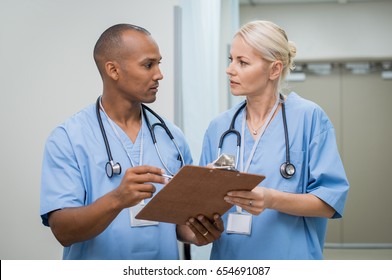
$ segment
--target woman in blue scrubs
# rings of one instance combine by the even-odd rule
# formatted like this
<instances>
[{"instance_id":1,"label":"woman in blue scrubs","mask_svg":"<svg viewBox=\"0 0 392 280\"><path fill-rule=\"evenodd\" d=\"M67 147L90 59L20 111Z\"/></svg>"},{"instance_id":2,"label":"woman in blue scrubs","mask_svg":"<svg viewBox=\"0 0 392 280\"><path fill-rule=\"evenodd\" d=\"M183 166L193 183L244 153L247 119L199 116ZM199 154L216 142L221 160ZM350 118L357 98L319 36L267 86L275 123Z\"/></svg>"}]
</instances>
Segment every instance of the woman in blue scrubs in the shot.
<instances>
[{"instance_id":1,"label":"woman in blue scrubs","mask_svg":"<svg viewBox=\"0 0 392 280\"><path fill-rule=\"evenodd\" d=\"M205 134L200 165L207 165L212 162L222 153L237 155L237 136L232 133L225 137L221 149L218 148L221 136L229 127L234 115L238 111L234 126L240 134L241 142L237 170L266 176L265 180L251 192L233 191L227 194L225 200L234 206L223 217L225 230L221 237L212 244L211 259L322 259L328 219L342 217L349 186L338 150L333 125L323 110L317 105L293 92L286 96L280 94L282 84L293 65L296 49L294 44L288 40L284 30L269 21L255 21L244 25L233 38L230 54L230 64L227 69L232 95L246 97L246 106L240 110L242 103L223 113L211 122Z\"/></svg>"},{"instance_id":2,"label":"woman in blue scrubs","mask_svg":"<svg viewBox=\"0 0 392 280\"><path fill-rule=\"evenodd\" d=\"M48 139L45 147L42 170L41 203L40 211L43 224L50 227L54 235L64 247L63 259L179 259L177 238L195 243L207 241L205 237L197 232L193 233L188 227L140 220L133 218L152 196L164 186L166 180L163 173L174 175L181 166L192 163L190 151L181 130L169 121L164 121L175 140L174 143L160 125L153 129L160 152L155 148L147 121L152 125L160 120L148 110L143 110L142 103L150 103L155 101L160 81L163 77L159 67L161 57L158 46L146 29L125 23L109 27L98 40L94 49L94 58L103 81L103 93L96 103L85 108L54 129ZM204 225L210 229L208 236L210 242L221 233L207 221L201 222L194 218L189 223L196 227Z\"/></svg>"}]
</instances>

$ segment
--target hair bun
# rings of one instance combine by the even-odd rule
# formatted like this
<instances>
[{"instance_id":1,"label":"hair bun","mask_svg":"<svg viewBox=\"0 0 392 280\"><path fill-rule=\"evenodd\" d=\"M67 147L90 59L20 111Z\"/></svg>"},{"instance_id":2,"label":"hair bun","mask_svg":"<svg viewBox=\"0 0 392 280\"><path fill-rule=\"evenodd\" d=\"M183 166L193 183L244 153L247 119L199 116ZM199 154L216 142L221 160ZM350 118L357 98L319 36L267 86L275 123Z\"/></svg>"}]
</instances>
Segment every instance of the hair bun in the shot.
<instances>
[{"instance_id":1,"label":"hair bun","mask_svg":"<svg viewBox=\"0 0 392 280\"><path fill-rule=\"evenodd\" d=\"M295 58L297 51L297 49L295 43L291 41L288 41L289 53L291 58Z\"/></svg>"},{"instance_id":2,"label":"hair bun","mask_svg":"<svg viewBox=\"0 0 392 280\"><path fill-rule=\"evenodd\" d=\"M288 41L289 54L289 58L288 67L290 70L294 70L295 68L294 59L296 55L297 51L296 45L292 41Z\"/></svg>"}]
</instances>

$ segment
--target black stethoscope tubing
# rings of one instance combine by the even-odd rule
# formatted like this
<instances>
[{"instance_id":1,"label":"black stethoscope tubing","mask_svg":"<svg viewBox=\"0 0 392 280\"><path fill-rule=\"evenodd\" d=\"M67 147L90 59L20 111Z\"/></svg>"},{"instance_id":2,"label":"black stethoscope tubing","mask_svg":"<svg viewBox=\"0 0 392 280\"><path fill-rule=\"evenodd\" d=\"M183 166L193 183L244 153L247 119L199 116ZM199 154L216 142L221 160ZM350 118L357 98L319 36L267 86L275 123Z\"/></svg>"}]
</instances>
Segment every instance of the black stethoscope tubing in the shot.
<instances>
[{"instance_id":1,"label":"black stethoscope tubing","mask_svg":"<svg viewBox=\"0 0 392 280\"><path fill-rule=\"evenodd\" d=\"M159 126L163 128L164 129L171 140L174 140L174 138L170 131L166 125L163 119L151 109L145 105L143 104L141 104L142 108L142 110L145 120L151 136L153 143L156 144L157 142L154 130L156 126ZM146 110L148 111L156 117L156 118L160 121L151 125L149 119L147 115Z\"/></svg>"},{"instance_id":2,"label":"black stethoscope tubing","mask_svg":"<svg viewBox=\"0 0 392 280\"><path fill-rule=\"evenodd\" d=\"M100 115L100 98L99 96L96 102L96 113L99 124L100 130L103 137L108 158L108 161L105 166L106 173L109 178L110 178L115 174L121 174L121 166L118 162L114 163L109 143L107 137L106 132L103 125L102 119Z\"/></svg>"},{"instance_id":3,"label":"black stethoscope tubing","mask_svg":"<svg viewBox=\"0 0 392 280\"><path fill-rule=\"evenodd\" d=\"M235 113L231 121L231 123L228 130L227 130L221 135L219 143L218 148L221 149L223 145L224 139L226 136L232 133L236 135L237 139L237 147L240 147L241 143L241 136L239 131L235 129L235 123L236 119L240 112L244 109L246 105L246 100L238 109Z\"/></svg>"},{"instance_id":4,"label":"black stethoscope tubing","mask_svg":"<svg viewBox=\"0 0 392 280\"><path fill-rule=\"evenodd\" d=\"M280 96L282 103L282 117L284 129L285 143L286 152L285 154L286 160L280 167L280 172L283 178L288 179L292 178L295 173L295 167L290 161L289 139L288 134L287 122L286 118L285 105L282 97ZM218 146L218 154L220 154L223 144L225 137L230 134L235 134L237 138L237 152L241 144L241 135L239 131L235 129L235 122L239 114L246 106L247 102L245 101L237 110L234 114L230 124L229 129L224 132L223 133L220 138ZM238 161L238 151L237 153L237 163Z\"/></svg>"},{"instance_id":5,"label":"black stethoscope tubing","mask_svg":"<svg viewBox=\"0 0 392 280\"><path fill-rule=\"evenodd\" d=\"M157 153L162 163L167 171L171 172L166 165L163 160L158 149L157 144L156 136L154 130L157 125L163 128L175 146L179 153L179 157L181 162L181 166L183 166L185 162L181 152L172 134L162 118L150 108L143 104L141 104L142 108L142 112L144 117L152 139L154 145ZM100 97L97 98L96 105L96 113L99 125L104 142L108 158L108 162L107 162L105 167L107 176L110 178L115 174L117 175L121 174L121 166L118 162L114 163L113 157L111 151L110 146L102 120L100 113ZM156 123L155 122L152 126L147 115L146 111L148 111L160 121Z\"/></svg>"},{"instance_id":6,"label":"black stethoscope tubing","mask_svg":"<svg viewBox=\"0 0 392 280\"><path fill-rule=\"evenodd\" d=\"M280 172L282 176L286 179L290 179L295 173L296 170L294 165L290 162L290 156L289 141L287 124L286 115L285 105L284 101L280 104L282 104L282 115L284 130L285 139L286 153L286 162L283 163L280 168Z\"/></svg>"}]
</instances>

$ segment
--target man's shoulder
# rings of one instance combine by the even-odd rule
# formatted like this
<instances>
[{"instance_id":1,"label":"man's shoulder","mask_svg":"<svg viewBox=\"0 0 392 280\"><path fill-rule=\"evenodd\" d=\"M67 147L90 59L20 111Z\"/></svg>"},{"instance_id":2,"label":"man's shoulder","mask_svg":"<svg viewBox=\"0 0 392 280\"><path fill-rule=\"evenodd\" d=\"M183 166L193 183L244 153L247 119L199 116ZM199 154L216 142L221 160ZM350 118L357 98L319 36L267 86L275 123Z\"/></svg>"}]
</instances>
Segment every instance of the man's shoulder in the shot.
<instances>
[{"instance_id":1,"label":"man's shoulder","mask_svg":"<svg viewBox=\"0 0 392 280\"><path fill-rule=\"evenodd\" d=\"M69 136L76 132L79 133L85 131L89 127L96 117L93 105L88 105L82 109L72 115L65 120L54 128L51 133L49 137L55 137L55 136L59 137L61 135L67 135ZM98 120L97 123L98 126Z\"/></svg>"},{"instance_id":2,"label":"man's shoulder","mask_svg":"<svg viewBox=\"0 0 392 280\"><path fill-rule=\"evenodd\" d=\"M87 123L91 123L92 121L96 121L98 125L98 122L95 110L95 105L91 104L90 104L74 114L64 121L62 125L67 128L77 127L86 125Z\"/></svg>"}]
</instances>

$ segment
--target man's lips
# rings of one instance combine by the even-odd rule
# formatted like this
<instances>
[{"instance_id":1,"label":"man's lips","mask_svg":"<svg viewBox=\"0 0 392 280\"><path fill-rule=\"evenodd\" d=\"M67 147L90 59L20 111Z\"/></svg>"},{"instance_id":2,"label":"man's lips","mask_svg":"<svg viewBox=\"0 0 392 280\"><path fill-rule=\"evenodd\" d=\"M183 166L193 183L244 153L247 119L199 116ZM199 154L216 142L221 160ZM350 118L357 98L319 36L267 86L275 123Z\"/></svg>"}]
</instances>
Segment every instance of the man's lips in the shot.
<instances>
[{"instance_id":1,"label":"man's lips","mask_svg":"<svg viewBox=\"0 0 392 280\"><path fill-rule=\"evenodd\" d=\"M158 91L159 84L155 85L149 88L151 89L149 90Z\"/></svg>"}]
</instances>

